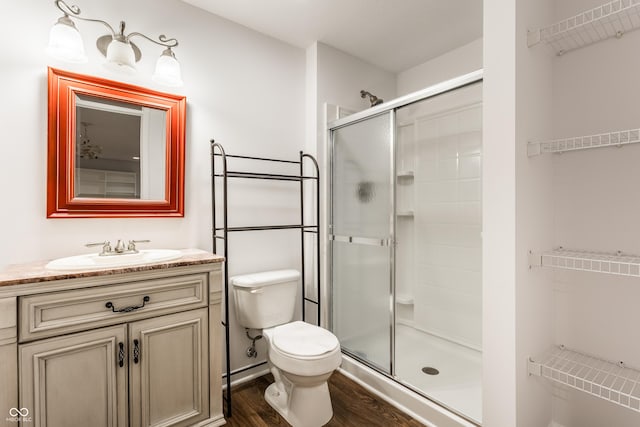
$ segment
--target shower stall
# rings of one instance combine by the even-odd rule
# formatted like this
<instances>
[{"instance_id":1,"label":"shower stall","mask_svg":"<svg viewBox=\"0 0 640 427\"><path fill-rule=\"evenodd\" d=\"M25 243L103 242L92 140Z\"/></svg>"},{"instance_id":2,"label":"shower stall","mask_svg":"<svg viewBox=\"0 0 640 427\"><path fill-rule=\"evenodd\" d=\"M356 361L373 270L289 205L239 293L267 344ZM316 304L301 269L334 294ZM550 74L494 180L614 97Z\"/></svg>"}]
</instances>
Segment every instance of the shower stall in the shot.
<instances>
[{"instance_id":1,"label":"shower stall","mask_svg":"<svg viewBox=\"0 0 640 427\"><path fill-rule=\"evenodd\" d=\"M330 171L328 221L329 276L331 300L330 327L339 339L345 354L405 387L475 423L481 423L481 382L482 320L481 239L482 72L478 71L329 123L329 165Z\"/></svg>"}]
</instances>

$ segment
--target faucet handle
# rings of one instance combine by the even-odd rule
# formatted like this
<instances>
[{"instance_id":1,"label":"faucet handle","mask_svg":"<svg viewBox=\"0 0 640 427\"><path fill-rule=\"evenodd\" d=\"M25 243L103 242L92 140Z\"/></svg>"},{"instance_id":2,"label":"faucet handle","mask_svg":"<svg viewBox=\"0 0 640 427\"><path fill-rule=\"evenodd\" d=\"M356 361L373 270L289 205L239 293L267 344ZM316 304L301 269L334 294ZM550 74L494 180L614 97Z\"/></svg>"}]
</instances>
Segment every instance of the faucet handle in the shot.
<instances>
[{"instance_id":1,"label":"faucet handle","mask_svg":"<svg viewBox=\"0 0 640 427\"><path fill-rule=\"evenodd\" d=\"M111 252L112 250L111 245L109 241L102 241L104 242L89 243L85 244L85 247L87 247L102 246L102 252L98 255L105 255Z\"/></svg>"},{"instance_id":2,"label":"faucet handle","mask_svg":"<svg viewBox=\"0 0 640 427\"><path fill-rule=\"evenodd\" d=\"M128 250L131 251L137 251L136 246L137 243L148 243L151 241L149 240L130 240L128 244Z\"/></svg>"}]
</instances>

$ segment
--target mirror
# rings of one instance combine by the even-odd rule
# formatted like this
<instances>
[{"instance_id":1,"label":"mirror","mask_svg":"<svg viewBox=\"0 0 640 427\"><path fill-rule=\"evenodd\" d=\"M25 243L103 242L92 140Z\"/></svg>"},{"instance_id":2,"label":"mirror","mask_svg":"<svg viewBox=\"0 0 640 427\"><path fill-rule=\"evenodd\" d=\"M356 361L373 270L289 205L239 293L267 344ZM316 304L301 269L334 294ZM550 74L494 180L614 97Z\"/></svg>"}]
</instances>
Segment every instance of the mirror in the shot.
<instances>
[{"instance_id":1,"label":"mirror","mask_svg":"<svg viewBox=\"0 0 640 427\"><path fill-rule=\"evenodd\" d=\"M49 135L47 216L51 218L68 217L119 217L184 216L184 147L186 98L182 96L170 95L126 84L90 77L49 68Z\"/></svg>"}]
</instances>

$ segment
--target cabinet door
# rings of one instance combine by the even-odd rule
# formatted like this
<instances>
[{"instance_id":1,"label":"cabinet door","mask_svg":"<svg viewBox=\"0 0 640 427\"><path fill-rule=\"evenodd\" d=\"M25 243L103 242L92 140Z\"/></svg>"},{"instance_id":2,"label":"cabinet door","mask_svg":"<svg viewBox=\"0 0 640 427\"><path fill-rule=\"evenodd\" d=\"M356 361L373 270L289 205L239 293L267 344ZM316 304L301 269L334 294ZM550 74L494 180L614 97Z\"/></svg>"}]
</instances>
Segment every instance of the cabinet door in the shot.
<instances>
[{"instance_id":1,"label":"cabinet door","mask_svg":"<svg viewBox=\"0 0 640 427\"><path fill-rule=\"evenodd\" d=\"M209 417L208 350L208 326L207 309L200 309L133 322L129 326L130 360L130 389L131 427L146 426L190 426Z\"/></svg>"},{"instance_id":2,"label":"cabinet door","mask_svg":"<svg viewBox=\"0 0 640 427\"><path fill-rule=\"evenodd\" d=\"M120 325L107 328L44 340L19 346L20 360L20 407L28 409L34 427L58 427L81 426L104 427L127 427L127 375L126 352L126 326Z\"/></svg>"}]
</instances>

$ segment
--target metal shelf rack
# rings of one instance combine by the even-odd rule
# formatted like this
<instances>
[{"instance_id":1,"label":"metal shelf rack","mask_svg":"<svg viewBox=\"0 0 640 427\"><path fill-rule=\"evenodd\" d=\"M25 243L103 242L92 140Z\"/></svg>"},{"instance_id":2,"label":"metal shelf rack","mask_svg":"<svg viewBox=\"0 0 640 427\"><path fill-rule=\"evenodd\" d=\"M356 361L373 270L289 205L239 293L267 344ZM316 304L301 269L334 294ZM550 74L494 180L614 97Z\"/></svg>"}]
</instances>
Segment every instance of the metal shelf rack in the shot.
<instances>
[{"instance_id":1,"label":"metal shelf rack","mask_svg":"<svg viewBox=\"0 0 640 427\"><path fill-rule=\"evenodd\" d=\"M563 346L559 346L538 359L529 359L528 368L529 375L540 376L611 402L640 413L640 371L626 366L621 362L612 362L571 350L567 349Z\"/></svg>"},{"instance_id":2,"label":"metal shelf rack","mask_svg":"<svg viewBox=\"0 0 640 427\"><path fill-rule=\"evenodd\" d=\"M226 405L226 417L232 417L231 376L264 364L265 362L259 363L231 372L229 344L230 344L229 291L229 277L228 273L230 260L228 255L229 233L233 232L296 229L300 230L302 305L302 321L306 320L305 303L315 304L317 308L317 324L320 325L321 313L320 272L320 192L319 167L315 157L299 151L299 161L226 154L222 145L211 139L212 195L213 251L217 253L218 245L218 240L222 240L225 259L223 279L224 283L224 306L225 312L222 324L225 329L226 361L226 390L224 398ZM300 212L300 224L263 225L256 225L232 227L228 227L228 182L229 178L275 180L299 182ZM294 164L299 165L299 174L275 174L228 170L228 159L241 159L260 162ZM316 234L316 273L315 277L317 294L316 300L306 297L305 250L305 233ZM304 206L305 202L304 183L308 180L315 181L315 205L315 225L305 225L305 213ZM216 178L222 180L222 225L217 221L216 208ZM305 175L305 159L312 163L314 175ZM216 173L216 156L221 159L222 169Z\"/></svg>"},{"instance_id":3,"label":"metal shelf rack","mask_svg":"<svg viewBox=\"0 0 640 427\"><path fill-rule=\"evenodd\" d=\"M640 142L640 129L630 129L594 135L583 136L553 140L541 142L529 142L527 149L528 156L533 156L548 153L560 153L593 148L608 147L621 147L621 146Z\"/></svg>"},{"instance_id":4,"label":"metal shelf rack","mask_svg":"<svg viewBox=\"0 0 640 427\"><path fill-rule=\"evenodd\" d=\"M624 33L640 28L640 0L614 0L543 28L528 32L527 42L529 47L542 43L550 45L558 56L568 51L576 49L613 37L620 38Z\"/></svg>"},{"instance_id":5,"label":"metal shelf rack","mask_svg":"<svg viewBox=\"0 0 640 427\"><path fill-rule=\"evenodd\" d=\"M619 252L615 253L607 253L571 250L560 248L555 250L541 253L529 253L529 261L530 267L549 267L559 269L585 271L602 273L621 276L625 276L640 277L640 257L633 255L626 255Z\"/></svg>"}]
</instances>

